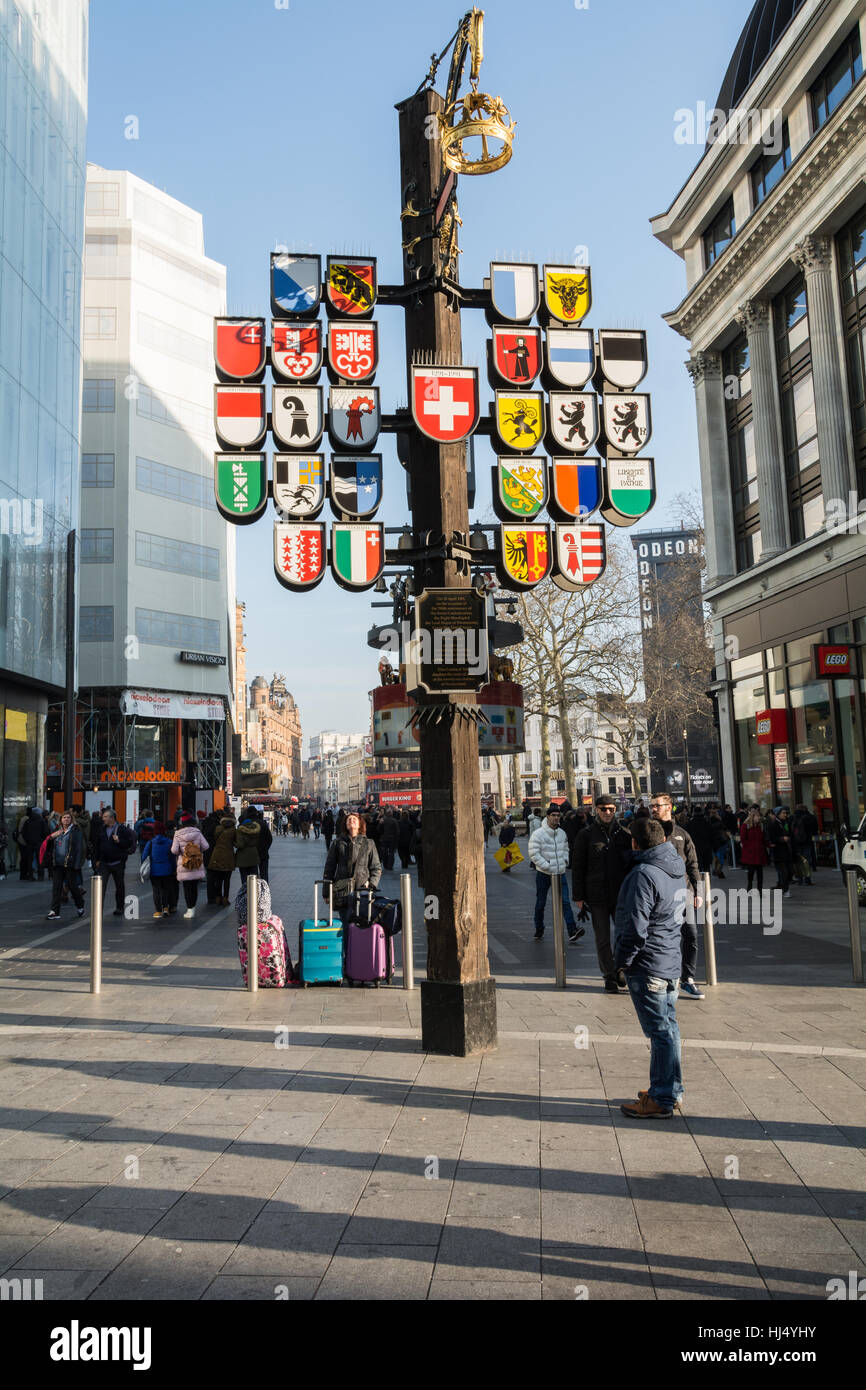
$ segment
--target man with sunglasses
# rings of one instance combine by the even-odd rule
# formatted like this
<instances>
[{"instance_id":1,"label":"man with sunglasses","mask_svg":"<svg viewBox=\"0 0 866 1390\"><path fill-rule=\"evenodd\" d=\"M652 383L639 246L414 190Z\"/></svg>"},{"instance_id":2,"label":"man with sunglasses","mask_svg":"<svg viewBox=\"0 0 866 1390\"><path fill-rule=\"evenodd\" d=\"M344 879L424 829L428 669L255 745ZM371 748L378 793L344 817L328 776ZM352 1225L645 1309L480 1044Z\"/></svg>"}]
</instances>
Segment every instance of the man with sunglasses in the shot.
<instances>
[{"instance_id":1,"label":"man with sunglasses","mask_svg":"<svg viewBox=\"0 0 866 1390\"><path fill-rule=\"evenodd\" d=\"M599 966L607 993L616 994L626 987L625 974L615 968L611 942L611 928L620 889L631 862L631 836L616 820L616 802L614 796L602 795L595 802L596 816L592 823L578 833L574 843L573 860L573 894L579 913L587 905L591 913Z\"/></svg>"},{"instance_id":2,"label":"man with sunglasses","mask_svg":"<svg viewBox=\"0 0 866 1390\"><path fill-rule=\"evenodd\" d=\"M695 910L702 904L699 892L701 878L695 845L687 831L674 822L672 800L668 793L653 794L651 801L651 817L661 823L667 841L673 844L684 866L684 873L690 887ZM681 927L682 945L682 967L679 993L685 997L701 1000L706 997L695 982L694 976L697 959L697 928L694 914L687 910Z\"/></svg>"}]
</instances>

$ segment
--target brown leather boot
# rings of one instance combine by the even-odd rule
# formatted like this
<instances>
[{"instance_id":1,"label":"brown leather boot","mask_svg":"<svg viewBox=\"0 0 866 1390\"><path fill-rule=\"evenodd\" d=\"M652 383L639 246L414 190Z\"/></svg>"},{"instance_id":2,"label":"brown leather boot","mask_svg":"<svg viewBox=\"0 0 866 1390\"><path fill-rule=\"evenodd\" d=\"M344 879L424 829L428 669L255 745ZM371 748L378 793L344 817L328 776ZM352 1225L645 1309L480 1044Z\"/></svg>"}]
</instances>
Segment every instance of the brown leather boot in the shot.
<instances>
[{"instance_id":1,"label":"brown leather boot","mask_svg":"<svg viewBox=\"0 0 866 1390\"><path fill-rule=\"evenodd\" d=\"M673 1109L664 1109L654 1100L646 1094L630 1104L623 1104L620 1108L624 1115L634 1118L670 1118L673 1114Z\"/></svg>"}]
</instances>

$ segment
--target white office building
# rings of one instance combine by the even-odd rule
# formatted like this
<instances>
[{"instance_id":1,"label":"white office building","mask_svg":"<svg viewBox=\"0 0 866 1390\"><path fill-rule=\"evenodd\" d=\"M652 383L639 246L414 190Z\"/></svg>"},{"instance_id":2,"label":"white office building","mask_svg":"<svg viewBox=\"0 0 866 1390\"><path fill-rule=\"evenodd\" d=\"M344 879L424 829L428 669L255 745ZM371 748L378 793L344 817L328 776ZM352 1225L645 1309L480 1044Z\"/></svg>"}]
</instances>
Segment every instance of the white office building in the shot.
<instances>
[{"instance_id":1,"label":"white office building","mask_svg":"<svg viewBox=\"0 0 866 1390\"><path fill-rule=\"evenodd\" d=\"M112 800L130 818L136 797L167 815L178 805L209 806L225 785L236 645L235 537L214 502L213 318L225 313L225 267L206 257L201 215L130 173L87 166L83 332L84 366L80 561L80 779L91 796Z\"/></svg>"}]
</instances>

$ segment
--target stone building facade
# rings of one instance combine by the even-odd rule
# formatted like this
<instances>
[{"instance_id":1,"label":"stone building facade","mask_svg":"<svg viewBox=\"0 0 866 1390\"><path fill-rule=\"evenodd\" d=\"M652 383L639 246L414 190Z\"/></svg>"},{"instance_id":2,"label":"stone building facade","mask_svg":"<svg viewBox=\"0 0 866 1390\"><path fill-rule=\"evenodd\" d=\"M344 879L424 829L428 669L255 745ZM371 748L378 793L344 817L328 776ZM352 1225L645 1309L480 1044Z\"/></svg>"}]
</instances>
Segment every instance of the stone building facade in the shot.
<instances>
[{"instance_id":1,"label":"stone building facade","mask_svg":"<svg viewBox=\"0 0 866 1390\"><path fill-rule=\"evenodd\" d=\"M726 127L707 147L668 211L652 220L654 234L684 260L688 292L665 320L690 343L688 367L695 389L706 534L706 596L714 615L716 675L725 799L770 805L806 803L819 819L829 862L840 822L856 823L863 811L864 659L866 652L866 288L866 87L863 80L866 0L757 0L732 59L715 106L731 114ZM742 138L749 112L753 138Z\"/></svg>"}]
</instances>

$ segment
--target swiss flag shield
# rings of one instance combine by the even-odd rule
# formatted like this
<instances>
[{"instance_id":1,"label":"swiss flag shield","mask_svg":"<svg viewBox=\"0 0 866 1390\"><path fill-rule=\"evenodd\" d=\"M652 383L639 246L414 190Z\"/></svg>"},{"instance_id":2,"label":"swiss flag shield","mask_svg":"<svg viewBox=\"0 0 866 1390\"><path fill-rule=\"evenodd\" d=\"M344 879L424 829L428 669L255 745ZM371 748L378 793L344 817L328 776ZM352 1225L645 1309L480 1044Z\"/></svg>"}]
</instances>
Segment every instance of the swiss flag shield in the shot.
<instances>
[{"instance_id":1,"label":"swiss flag shield","mask_svg":"<svg viewBox=\"0 0 866 1390\"><path fill-rule=\"evenodd\" d=\"M222 377L231 380L250 380L259 378L265 367L265 350L264 319L216 318L214 328L214 351L216 368Z\"/></svg>"},{"instance_id":2,"label":"swiss flag shield","mask_svg":"<svg viewBox=\"0 0 866 1390\"><path fill-rule=\"evenodd\" d=\"M450 368L435 366L412 366L412 411L416 425L427 437L441 443L451 443L463 441L476 429L479 417L479 399L478 372L476 368Z\"/></svg>"}]
</instances>

